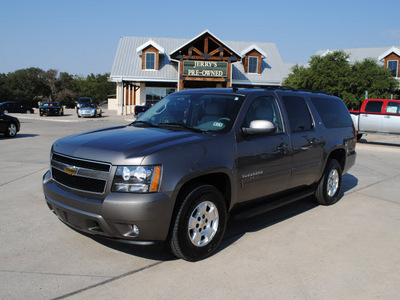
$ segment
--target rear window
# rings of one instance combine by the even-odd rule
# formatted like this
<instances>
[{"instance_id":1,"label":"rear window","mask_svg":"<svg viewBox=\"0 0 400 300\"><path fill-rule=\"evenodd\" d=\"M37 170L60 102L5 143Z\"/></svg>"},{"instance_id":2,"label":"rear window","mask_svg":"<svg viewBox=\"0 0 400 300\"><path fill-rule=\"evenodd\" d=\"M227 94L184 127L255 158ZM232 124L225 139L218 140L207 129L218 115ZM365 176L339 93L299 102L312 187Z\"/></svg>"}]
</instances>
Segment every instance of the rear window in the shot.
<instances>
[{"instance_id":1,"label":"rear window","mask_svg":"<svg viewBox=\"0 0 400 300\"><path fill-rule=\"evenodd\" d=\"M367 112L373 112L380 113L382 111L383 101L368 101L366 105L365 110Z\"/></svg>"},{"instance_id":2,"label":"rear window","mask_svg":"<svg viewBox=\"0 0 400 300\"><path fill-rule=\"evenodd\" d=\"M318 112L322 121L326 128L335 128L352 127L353 125L351 117L347 108L341 100L333 98L323 97L311 97L311 101Z\"/></svg>"}]
</instances>

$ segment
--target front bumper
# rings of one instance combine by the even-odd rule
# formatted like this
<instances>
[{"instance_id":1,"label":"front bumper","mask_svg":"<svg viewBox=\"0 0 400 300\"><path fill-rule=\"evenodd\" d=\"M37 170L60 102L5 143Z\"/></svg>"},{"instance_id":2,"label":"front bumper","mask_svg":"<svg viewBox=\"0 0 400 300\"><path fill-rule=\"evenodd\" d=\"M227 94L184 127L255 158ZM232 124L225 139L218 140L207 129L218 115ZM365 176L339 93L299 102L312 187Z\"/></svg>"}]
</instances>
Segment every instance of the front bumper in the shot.
<instances>
[{"instance_id":1,"label":"front bumper","mask_svg":"<svg viewBox=\"0 0 400 300\"><path fill-rule=\"evenodd\" d=\"M51 211L57 215L61 221L78 230L94 235L123 240L135 244L148 244L152 242L166 241L172 216L174 204L169 194L161 193L137 194L125 193L116 193L110 192L102 199L95 196L81 193L73 192L67 188L60 185L52 179L48 171L43 177L43 189L47 204ZM133 229L135 225L139 229L139 234Z\"/></svg>"}]
</instances>

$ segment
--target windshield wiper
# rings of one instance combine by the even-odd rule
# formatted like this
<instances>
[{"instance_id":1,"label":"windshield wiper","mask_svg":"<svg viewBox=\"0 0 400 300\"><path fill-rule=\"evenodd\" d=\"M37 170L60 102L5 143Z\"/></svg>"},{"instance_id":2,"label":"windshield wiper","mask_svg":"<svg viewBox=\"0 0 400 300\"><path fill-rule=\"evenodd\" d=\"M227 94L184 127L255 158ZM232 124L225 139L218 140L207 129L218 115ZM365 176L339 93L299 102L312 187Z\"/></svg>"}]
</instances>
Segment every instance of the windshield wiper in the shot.
<instances>
[{"instance_id":1,"label":"windshield wiper","mask_svg":"<svg viewBox=\"0 0 400 300\"><path fill-rule=\"evenodd\" d=\"M158 123L158 126L163 127L167 127L169 126L174 127L178 127L190 130L196 132L203 133L204 131L187 125L182 123Z\"/></svg>"},{"instance_id":2,"label":"windshield wiper","mask_svg":"<svg viewBox=\"0 0 400 300\"><path fill-rule=\"evenodd\" d=\"M131 123L131 125L141 124L146 125L150 127L157 127L159 126L152 123L145 121L133 121L135 122Z\"/></svg>"}]
</instances>

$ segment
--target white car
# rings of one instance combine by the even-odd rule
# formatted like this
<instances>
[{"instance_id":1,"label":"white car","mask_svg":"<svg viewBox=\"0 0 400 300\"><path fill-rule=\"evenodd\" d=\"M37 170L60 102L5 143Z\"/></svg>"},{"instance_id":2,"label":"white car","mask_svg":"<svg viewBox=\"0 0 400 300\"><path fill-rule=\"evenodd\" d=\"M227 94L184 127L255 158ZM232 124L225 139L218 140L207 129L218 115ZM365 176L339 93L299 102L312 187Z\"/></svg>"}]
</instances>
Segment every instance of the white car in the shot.
<instances>
[{"instance_id":1,"label":"white car","mask_svg":"<svg viewBox=\"0 0 400 300\"><path fill-rule=\"evenodd\" d=\"M97 116L101 117L102 115L102 111L100 107L93 103L86 103L88 104L83 104L81 108L78 109L78 117L97 117Z\"/></svg>"}]
</instances>

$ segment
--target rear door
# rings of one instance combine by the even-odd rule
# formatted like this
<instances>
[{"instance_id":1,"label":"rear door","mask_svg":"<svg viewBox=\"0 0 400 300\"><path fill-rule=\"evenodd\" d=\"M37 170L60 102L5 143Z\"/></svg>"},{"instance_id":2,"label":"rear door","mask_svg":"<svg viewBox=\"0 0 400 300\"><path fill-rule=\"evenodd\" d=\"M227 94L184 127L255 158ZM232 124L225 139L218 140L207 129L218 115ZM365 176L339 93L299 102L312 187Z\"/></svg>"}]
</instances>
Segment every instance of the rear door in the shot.
<instances>
[{"instance_id":1,"label":"rear door","mask_svg":"<svg viewBox=\"0 0 400 300\"><path fill-rule=\"evenodd\" d=\"M365 107L364 112L361 112L359 116L359 131L364 132L382 132L382 125L384 117L382 112L384 101L378 101L374 100L372 101L368 101Z\"/></svg>"},{"instance_id":2,"label":"rear door","mask_svg":"<svg viewBox=\"0 0 400 300\"><path fill-rule=\"evenodd\" d=\"M390 101L387 104L385 111L385 114L382 121L382 132L400 134L400 102Z\"/></svg>"},{"instance_id":3,"label":"rear door","mask_svg":"<svg viewBox=\"0 0 400 300\"><path fill-rule=\"evenodd\" d=\"M294 188L305 185L310 185L318 180L319 175L324 154L324 148L325 142L323 137L318 132L316 128L315 123L305 98L299 95L283 95L282 99L287 115L293 151L291 177L289 184L289 188Z\"/></svg>"}]
</instances>

